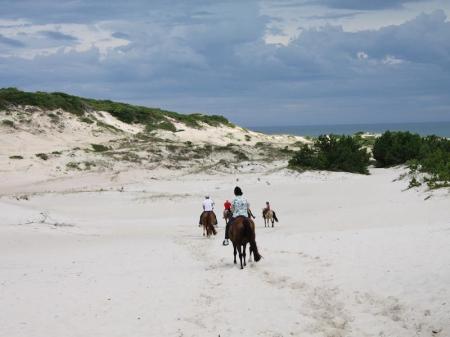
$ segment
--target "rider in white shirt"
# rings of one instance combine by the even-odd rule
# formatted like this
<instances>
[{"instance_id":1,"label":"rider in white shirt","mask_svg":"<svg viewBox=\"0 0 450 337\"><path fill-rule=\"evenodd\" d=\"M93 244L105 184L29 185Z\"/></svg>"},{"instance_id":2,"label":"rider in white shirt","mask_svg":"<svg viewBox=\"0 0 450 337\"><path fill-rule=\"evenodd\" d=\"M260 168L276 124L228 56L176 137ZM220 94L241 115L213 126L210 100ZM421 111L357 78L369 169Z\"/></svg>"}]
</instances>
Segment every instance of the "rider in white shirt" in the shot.
<instances>
[{"instance_id":1,"label":"rider in white shirt","mask_svg":"<svg viewBox=\"0 0 450 337\"><path fill-rule=\"evenodd\" d=\"M205 211L206 212L213 212L214 218L214 225L217 225L217 220L216 216L214 212L214 206L215 204L213 200L208 196L210 195L206 195L205 198L205 199L202 204L203 208L203 211L200 217L199 224L200 226L202 223L202 217Z\"/></svg>"},{"instance_id":2,"label":"rider in white shirt","mask_svg":"<svg viewBox=\"0 0 450 337\"><path fill-rule=\"evenodd\" d=\"M203 202L203 210L206 211L213 211L214 209L214 201L207 196L206 196L204 201Z\"/></svg>"}]
</instances>

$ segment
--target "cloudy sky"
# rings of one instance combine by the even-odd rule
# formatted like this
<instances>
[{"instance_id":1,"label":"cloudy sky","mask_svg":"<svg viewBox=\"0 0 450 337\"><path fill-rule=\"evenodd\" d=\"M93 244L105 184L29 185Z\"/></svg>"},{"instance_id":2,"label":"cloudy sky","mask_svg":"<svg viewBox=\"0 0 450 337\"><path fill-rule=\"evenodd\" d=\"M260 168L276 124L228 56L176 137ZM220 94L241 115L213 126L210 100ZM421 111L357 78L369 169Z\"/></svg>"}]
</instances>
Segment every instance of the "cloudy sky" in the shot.
<instances>
[{"instance_id":1,"label":"cloudy sky","mask_svg":"<svg viewBox=\"0 0 450 337\"><path fill-rule=\"evenodd\" d=\"M200 0L38 0L0 0L0 87L17 87L23 90L60 91L88 97L109 99L157 107L182 112L201 112L225 115L234 122L249 126L387 122L450 121L450 0L269 0L263 1L241 0L220 1Z\"/></svg>"}]
</instances>

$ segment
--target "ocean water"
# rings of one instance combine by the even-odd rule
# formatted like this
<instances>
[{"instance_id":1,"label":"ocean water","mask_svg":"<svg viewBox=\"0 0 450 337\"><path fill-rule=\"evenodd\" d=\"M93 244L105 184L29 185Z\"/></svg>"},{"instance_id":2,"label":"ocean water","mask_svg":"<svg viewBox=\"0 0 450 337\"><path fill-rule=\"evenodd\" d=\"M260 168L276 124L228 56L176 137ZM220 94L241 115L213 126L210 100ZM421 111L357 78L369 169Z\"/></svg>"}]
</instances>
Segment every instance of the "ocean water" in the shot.
<instances>
[{"instance_id":1,"label":"ocean water","mask_svg":"<svg viewBox=\"0 0 450 337\"><path fill-rule=\"evenodd\" d=\"M409 131L413 133L417 133L423 136L430 135L435 135L443 137L450 137L450 122L423 122L421 123L391 123L369 124L347 124L325 125L316 125L296 126L292 125L288 126L272 126L248 127L248 129L268 134L287 134L305 136L317 136L323 134L351 135L361 131L363 132L376 133L382 133L388 130L393 131Z\"/></svg>"}]
</instances>

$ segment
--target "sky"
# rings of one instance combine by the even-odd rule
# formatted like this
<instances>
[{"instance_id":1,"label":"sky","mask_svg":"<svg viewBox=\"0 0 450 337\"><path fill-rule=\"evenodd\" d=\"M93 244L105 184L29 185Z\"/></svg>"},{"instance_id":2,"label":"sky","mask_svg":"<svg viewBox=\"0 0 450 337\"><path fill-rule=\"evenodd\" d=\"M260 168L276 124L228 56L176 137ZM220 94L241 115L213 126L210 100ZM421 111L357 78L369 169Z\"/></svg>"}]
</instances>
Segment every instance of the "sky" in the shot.
<instances>
[{"instance_id":1,"label":"sky","mask_svg":"<svg viewBox=\"0 0 450 337\"><path fill-rule=\"evenodd\" d=\"M14 87L28 91L60 91L91 98L108 99L187 113L220 114L241 125L255 126L438 121L450 121L450 0L224 0L220 1L200 0L107 0L0 0L0 87Z\"/></svg>"}]
</instances>

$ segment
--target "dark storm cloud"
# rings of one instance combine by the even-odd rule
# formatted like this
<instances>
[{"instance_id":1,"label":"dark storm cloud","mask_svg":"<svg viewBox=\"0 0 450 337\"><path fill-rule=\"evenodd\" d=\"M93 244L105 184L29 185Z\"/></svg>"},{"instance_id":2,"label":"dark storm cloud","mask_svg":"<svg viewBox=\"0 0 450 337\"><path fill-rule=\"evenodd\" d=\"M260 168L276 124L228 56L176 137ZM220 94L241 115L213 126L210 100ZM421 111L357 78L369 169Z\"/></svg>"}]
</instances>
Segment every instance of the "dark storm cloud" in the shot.
<instances>
[{"instance_id":1,"label":"dark storm cloud","mask_svg":"<svg viewBox=\"0 0 450 337\"><path fill-rule=\"evenodd\" d=\"M30 90L64 91L89 97L106 98L161 107L182 112L201 111L224 114L240 124L287 124L450 119L450 25L443 10L420 15L408 22L375 30L347 32L340 27L330 26L302 30L301 34L286 46L265 44L264 37L271 18L260 15L259 2L220 2L200 1L190 2L190 6L179 2L111 2L121 9L108 9L107 2L61 1L45 14L33 14L37 8L20 18L46 22L62 13L61 20L95 22L110 18L101 27L109 30L112 37L128 40L128 45L112 49L102 55L97 47L82 51L59 50L54 54L37 56L33 59L0 56L0 86L15 86ZM356 1L341 1L340 6L367 9L369 5L355 5ZM337 2L321 0L327 7L337 6ZM405 1L390 1L398 6ZM50 6L50 1L43 1L44 6ZM17 2L11 2L17 11Z\"/></svg>"}]
</instances>

